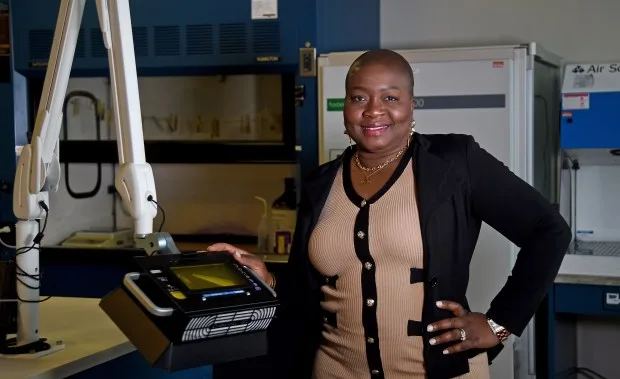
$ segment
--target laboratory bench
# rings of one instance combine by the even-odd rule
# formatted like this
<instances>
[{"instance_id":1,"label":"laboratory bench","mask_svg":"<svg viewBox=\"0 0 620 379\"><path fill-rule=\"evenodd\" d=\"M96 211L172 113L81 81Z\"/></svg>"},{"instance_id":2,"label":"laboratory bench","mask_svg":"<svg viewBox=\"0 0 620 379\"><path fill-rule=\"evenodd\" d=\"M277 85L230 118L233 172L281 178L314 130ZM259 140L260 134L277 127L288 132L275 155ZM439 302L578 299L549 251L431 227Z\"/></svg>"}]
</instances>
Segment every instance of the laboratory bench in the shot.
<instances>
[{"instance_id":1,"label":"laboratory bench","mask_svg":"<svg viewBox=\"0 0 620 379\"><path fill-rule=\"evenodd\" d=\"M41 303L41 336L49 341L62 340L66 345L64 350L36 360L12 359L0 358L0 379L36 378L41 379L69 378L74 379L92 379L118 377L118 372L122 372L125 377L138 378L182 378L221 379L238 378L251 372L253 379L270 378L267 358L261 357L228 364L210 366L169 374L164 371L149 367L147 363L99 307L98 301L121 284L125 273L138 269L133 258L146 255L143 250L131 248L110 249L106 248L85 249L54 246L42 246L40 254L41 282L41 296L52 298ZM255 245L243 240L218 239L218 241L231 242L240 248L255 253L265 261L270 271L277 274L283 271L289 256L283 255L256 253ZM175 241L181 251L203 250L215 241Z\"/></svg>"},{"instance_id":2,"label":"laboratory bench","mask_svg":"<svg viewBox=\"0 0 620 379\"><path fill-rule=\"evenodd\" d=\"M53 297L41 303L40 312L40 336L52 344L59 340L64 345L64 349L42 357L31 359L21 357L13 358L0 358L0 379L99 379L117 377L143 379L173 378L180 379L212 379L212 367L203 367L171 374L150 367L123 334L99 307L99 299L59 297Z\"/></svg>"},{"instance_id":3,"label":"laboratory bench","mask_svg":"<svg viewBox=\"0 0 620 379\"><path fill-rule=\"evenodd\" d=\"M539 352L537 362L537 371L545 375L540 378L574 378L578 376L561 376L577 367L588 367L607 378L616 377L618 370L613 368L614 373L609 373L615 365L613 356L618 356L618 352L607 346L597 343L595 338L587 338L579 328L581 322L597 329L609 328L601 333L612 333L616 334L620 332L620 277L614 277L583 275L567 275L559 274L556 279L552 289L547 296L537 317L537 351ZM594 348L588 345L594 342ZM616 349L620 346L616 344Z\"/></svg>"}]
</instances>

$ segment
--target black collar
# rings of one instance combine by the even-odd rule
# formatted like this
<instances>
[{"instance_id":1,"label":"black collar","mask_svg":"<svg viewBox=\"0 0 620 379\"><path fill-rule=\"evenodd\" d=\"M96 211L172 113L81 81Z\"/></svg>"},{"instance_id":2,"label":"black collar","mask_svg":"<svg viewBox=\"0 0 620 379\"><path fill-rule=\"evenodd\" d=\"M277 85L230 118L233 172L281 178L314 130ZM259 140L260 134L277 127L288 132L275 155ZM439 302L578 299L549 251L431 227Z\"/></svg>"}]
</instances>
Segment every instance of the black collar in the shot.
<instances>
[{"instance_id":1,"label":"black collar","mask_svg":"<svg viewBox=\"0 0 620 379\"><path fill-rule=\"evenodd\" d=\"M462 181L460 177L455 173L453 161L446 158L446 150L450 149L450 146L442 146L432 135L426 136L415 132L412 140L411 153L413 162L419 208L422 222L426 221L432 214L439 204L446 200L459 186ZM312 226L316 223L326 201L335 178L341 165L349 159L354 151L354 147L348 147L340 157L321 166L309 175L304 184L304 191L307 195L310 206L313 212L313 219Z\"/></svg>"}]
</instances>

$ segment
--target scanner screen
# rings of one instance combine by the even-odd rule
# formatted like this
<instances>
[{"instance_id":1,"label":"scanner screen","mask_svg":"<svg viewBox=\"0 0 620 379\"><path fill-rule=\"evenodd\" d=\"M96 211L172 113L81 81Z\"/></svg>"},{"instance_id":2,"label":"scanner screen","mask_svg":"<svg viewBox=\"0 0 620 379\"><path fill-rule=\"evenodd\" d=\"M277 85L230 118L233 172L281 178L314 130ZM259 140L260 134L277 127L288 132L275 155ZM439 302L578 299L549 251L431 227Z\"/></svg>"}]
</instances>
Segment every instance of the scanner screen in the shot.
<instances>
[{"instance_id":1,"label":"scanner screen","mask_svg":"<svg viewBox=\"0 0 620 379\"><path fill-rule=\"evenodd\" d=\"M222 263L212 264L170 267L171 271L181 280L190 291L196 291L216 289L231 287L242 286L249 284L246 278L233 267L228 264Z\"/></svg>"}]
</instances>

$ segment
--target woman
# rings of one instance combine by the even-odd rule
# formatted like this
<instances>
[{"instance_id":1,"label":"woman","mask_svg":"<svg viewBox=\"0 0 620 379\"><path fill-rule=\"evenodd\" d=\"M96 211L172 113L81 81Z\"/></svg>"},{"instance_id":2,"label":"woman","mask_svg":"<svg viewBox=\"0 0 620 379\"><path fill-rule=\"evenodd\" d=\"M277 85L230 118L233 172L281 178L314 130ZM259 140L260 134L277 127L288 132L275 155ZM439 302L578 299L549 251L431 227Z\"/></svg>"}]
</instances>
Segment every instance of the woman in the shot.
<instances>
[{"instance_id":1,"label":"woman","mask_svg":"<svg viewBox=\"0 0 620 379\"><path fill-rule=\"evenodd\" d=\"M276 288L282 303L280 316L272 331L274 355L284 378L379 378L400 379L489 378L488 364L501 350L503 341L511 334L520 335L553 282L571 238L570 230L563 219L544 198L466 135L421 135L414 132L413 73L407 61L394 51L377 50L363 53L352 65L347 76L344 114L345 130L352 144L341 157L320 167L307 178L302 189L297 225L286 277L274 278L258 257L226 244L214 244L209 251L226 250ZM485 313L470 312L466 297L470 263L482 222L486 222L521 248L511 276Z\"/></svg>"}]
</instances>

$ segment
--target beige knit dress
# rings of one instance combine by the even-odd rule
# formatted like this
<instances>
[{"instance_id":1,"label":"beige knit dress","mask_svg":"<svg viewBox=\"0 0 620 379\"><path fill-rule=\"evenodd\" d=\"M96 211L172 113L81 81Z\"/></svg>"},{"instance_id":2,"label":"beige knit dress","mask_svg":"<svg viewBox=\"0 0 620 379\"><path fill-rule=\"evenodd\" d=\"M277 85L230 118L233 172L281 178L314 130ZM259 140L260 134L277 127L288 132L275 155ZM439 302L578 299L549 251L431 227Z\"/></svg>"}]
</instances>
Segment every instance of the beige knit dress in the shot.
<instances>
[{"instance_id":1,"label":"beige knit dress","mask_svg":"<svg viewBox=\"0 0 620 379\"><path fill-rule=\"evenodd\" d=\"M327 279L322 288L325 300L321 304L326 317L322 343L315 358L313 379L360 379L365 378L414 379L426 377L423 356L423 340L414 326L420 326L424 293L424 280L414 281L414 274L423 268L423 252L411 159L407 162L402 162L384 188L369 201L363 202L354 191L349 178L343 178L343 168L339 171L309 244L309 256L313 265ZM489 379L489 371L486 354L481 354L470 360L470 373L458 378Z\"/></svg>"}]
</instances>

